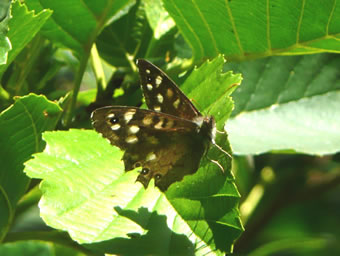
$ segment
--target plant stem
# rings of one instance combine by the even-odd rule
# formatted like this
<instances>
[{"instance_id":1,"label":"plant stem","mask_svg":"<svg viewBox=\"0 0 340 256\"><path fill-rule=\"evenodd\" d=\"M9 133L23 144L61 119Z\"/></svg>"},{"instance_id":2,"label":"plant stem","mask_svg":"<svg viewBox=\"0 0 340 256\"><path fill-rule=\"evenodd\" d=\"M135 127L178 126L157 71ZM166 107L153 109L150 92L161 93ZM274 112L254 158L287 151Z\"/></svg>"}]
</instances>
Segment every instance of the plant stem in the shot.
<instances>
[{"instance_id":1,"label":"plant stem","mask_svg":"<svg viewBox=\"0 0 340 256\"><path fill-rule=\"evenodd\" d=\"M13 208L7 194L5 190L0 186L0 194L2 198L2 199L7 205L7 212L8 216L5 217L5 218L7 217L7 222L3 227L0 233L0 243L2 242L6 235L12 223L13 219L14 211L13 213ZM2 213L2 221L4 221L4 216L6 214Z\"/></svg>"},{"instance_id":2,"label":"plant stem","mask_svg":"<svg viewBox=\"0 0 340 256\"><path fill-rule=\"evenodd\" d=\"M90 55L90 51L85 50L83 55L81 56L79 68L75 78L74 87L71 96L71 102L68 108L66 113L65 126L68 127L70 126L73 116L74 111L76 106L78 93L79 93L81 83L87 64Z\"/></svg>"},{"instance_id":3,"label":"plant stem","mask_svg":"<svg viewBox=\"0 0 340 256\"><path fill-rule=\"evenodd\" d=\"M91 65L95 75L97 83L97 97L104 91L105 91L107 84L104 73L100 57L95 44L94 43L91 49Z\"/></svg>"},{"instance_id":4,"label":"plant stem","mask_svg":"<svg viewBox=\"0 0 340 256\"><path fill-rule=\"evenodd\" d=\"M0 84L0 100L7 101L10 99L10 95Z\"/></svg>"}]
</instances>

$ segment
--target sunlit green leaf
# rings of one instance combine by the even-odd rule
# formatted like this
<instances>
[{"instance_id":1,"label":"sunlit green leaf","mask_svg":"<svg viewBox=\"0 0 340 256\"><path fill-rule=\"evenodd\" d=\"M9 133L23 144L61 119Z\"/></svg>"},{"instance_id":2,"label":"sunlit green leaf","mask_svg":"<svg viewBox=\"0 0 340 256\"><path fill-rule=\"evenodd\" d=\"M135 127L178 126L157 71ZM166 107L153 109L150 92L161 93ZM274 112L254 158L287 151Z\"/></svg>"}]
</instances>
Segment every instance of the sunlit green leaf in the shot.
<instances>
[{"instance_id":1,"label":"sunlit green leaf","mask_svg":"<svg viewBox=\"0 0 340 256\"><path fill-rule=\"evenodd\" d=\"M188 1L176 0L164 0L164 6L175 21L184 38L193 50L194 58L198 60L223 54L230 60L241 60L281 54L298 54L315 53L327 51L340 52L339 39L340 24L339 13L339 2L333 0L317 1L274 0L262 1L245 0L241 1L233 0L213 0L209 1L199 0Z\"/></svg>"},{"instance_id":2,"label":"sunlit green leaf","mask_svg":"<svg viewBox=\"0 0 340 256\"><path fill-rule=\"evenodd\" d=\"M30 42L39 31L43 25L52 13L50 10L43 10L40 12L28 11L26 6L18 1L14 1L11 6L11 14L12 18L9 19L8 24L9 30L7 34L8 39L4 42L6 47L10 47L7 45L9 44L8 40L10 40L12 50L8 52L8 59L5 65L0 66L0 78L5 70L6 70L9 65L26 45Z\"/></svg>"}]
</instances>

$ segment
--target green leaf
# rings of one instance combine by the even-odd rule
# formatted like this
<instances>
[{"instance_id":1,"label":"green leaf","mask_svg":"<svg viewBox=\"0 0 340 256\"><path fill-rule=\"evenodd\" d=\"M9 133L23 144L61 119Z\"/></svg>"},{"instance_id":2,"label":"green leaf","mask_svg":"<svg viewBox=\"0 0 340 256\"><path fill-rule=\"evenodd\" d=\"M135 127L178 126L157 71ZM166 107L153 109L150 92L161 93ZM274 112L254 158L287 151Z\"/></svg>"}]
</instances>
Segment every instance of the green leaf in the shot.
<instances>
[{"instance_id":1,"label":"green leaf","mask_svg":"<svg viewBox=\"0 0 340 256\"><path fill-rule=\"evenodd\" d=\"M107 142L98 134L92 131L71 130L67 132L46 132L43 137L47 144L45 152L36 154L34 159L27 161L25 171L31 177L43 179L41 186L43 196L40 203L41 215L47 224L55 228L68 231L73 239L81 243L87 243L99 250L107 253L122 254L138 254L142 251L150 254L201 255L210 252L220 255L224 252L230 252L234 241L243 230L239 217L238 207L239 197L230 169L231 159L213 146L208 153L210 158L217 160L224 166L225 175L220 168L205 158L201 162L201 168L193 175L185 176L183 180L170 186L165 194L159 192L152 182L146 191L140 183L135 183L138 173L134 171L124 173L121 151ZM183 87L186 91L192 89L192 95L198 96L207 89L207 85L214 79L207 76L218 78L214 86L224 88L225 95L216 96L214 91L210 97L199 98L198 104L204 104L204 109L211 108L211 114L215 113L222 105L223 98L225 100L224 109L220 109L221 113L220 121L231 113L230 85L240 82L240 76L229 73L220 74L223 66L223 56L208 62L192 73L191 82L196 82L197 88L190 88L189 84ZM230 148L225 135L218 135L218 143L226 149ZM218 121L218 126L223 128L223 122Z\"/></svg>"},{"instance_id":2,"label":"green leaf","mask_svg":"<svg viewBox=\"0 0 340 256\"><path fill-rule=\"evenodd\" d=\"M180 218L172 219L177 215L162 194L157 190L151 187L145 191L140 183L134 183L137 175L135 171L124 174L123 164L120 160L122 153L119 149L113 147L97 133L93 131L70 130L72 131L47 132L43 136L47 143L46 150L42 153L36 154L34 159L27 162L25 172L31 177L43 179L40 187L43 192L43 196L40 203L41 215L45 222L52 227L68 231L73 239L81 243L92 243L112 239L109 245L101 245L103 251L118 252L109 248L115 243L121 244L129 241L129 234L141 236L148 240L155 237L151 233L160 228L155 226L154 221L161 221L161 230L167 229L171 233L167 227L163 217L159 220L158 214L168 214L174 224L184 224ZM126 248L127 252L141 249L130 246ZM165 250L163 244L160 248L156 246L155 250ZM151 234L145 234L147 229L150 229ZM157 214L153 214L153 210L157 210ZM154 244L150 243L150 251ZM164 245L168 245L168 239ZM130 244L134 243L133 238ZM83 219L87 220L85 224Z\"/></svg>"},{"instance_id":3,"label":"green leaf","mask_svg":"<svg viewBox=\"0 0 340 256\"><path fill-rule=\"evenodd\" d=\"M135 66L132 59L143 58L156 60L163 59L174 52L174 43L176 32L172 20L164 9L159 1L149 1L145 2L139 2L129 10L129 12L111 25L105 28L96 41L100 55L105 60L112 65L120 68L127 67L130 69Z\"/></svg>"},{"instance_id":4,"label":"green leaf","mask_svg":"<svg viewBox=\"0 0 340 256\"><path fill-rule=\"evenodd\" d=\"M5 0L0 2L0 65L2 65L6 63L7 62L8 52L11 48L11 44L10 41L7 36L8 29L9 11L10 2L9 0Z\"/></svg>"},{"instance_id":5,"label":"green leaf","mask_svg":"<svg viewBox=\"0 0 340 256\"><path fill-rule=\"evenodd\" d=\"M130 9L128 13L104 29L97 39L96 43L101 57L114 66L125 67L131 67L131 59L133 59L137 56L144 56L148 45L152 36L152 31L146 19L144 10L139 2Z\"/></svg>"},{"instance_id":6,"label":"green leaf","mask_svg":"<svg viewBox=\"0 0 340 256\"><path fill-rule=\"evenodd\" d=\"M47 144L45 151L35 155L34 159L27 162L25 172L31 177L43 179L40 187L44 195L40 203L41 215L45 222L52 227L68 231L74 240L84 243L106 240L115 236L126 236L128 230L135 232L141 231L138 225L134 225L119 217L114 209L115 205L123 207L129 202L129 198L139 190L141 186L135 186L130 173L124 176L123 164L120 160L121 152L116 148L111 146L106 142L98 139L100 135L92 131L72 130L68 132L62 131L45 133L43 137ZM118 230L111 221L118 217L118 224L122 224L123 230ZM125 196L118 196L117 192L126 190L125 185L129 190ZM83 222L86 216L87 222L85 226Z\"/></svg>"},{"instance_id":7,"label":"green leaf","mask_svg":"<svg viewBox=\"0 0 340 256\"><path fill-rule=\"evenodd\" d=\"M36 14L32 11L28 11L26 6L18 1L13 1L11 7L11 14L12 18L8 22L9 32L8 30L7 36L11 43L12 50L8 52L8 57L7 61L5 65L0 66L0 77L9 65L21 51L34 37L52 13L50 10L44 10Z\"/></svg>"},{"instance_id":8,"label":"green leaf","mask_svg":"<svg viewBox=\"0 0 340 256\"><path fill-rule=\"evenodd\" d=\"M283 150L292 149L298 152L321 155L334 153L340 151L340 121L339 116L340 112L340 84L339 75L340 60L337 55L323 54L313 55L269 58L236 65L230 64L226 66L243 73L244 83L233 95L236 105L232 118L227 121L227 129L234 152L238 154L257 154L273 150Z\"/></svg>"},{"instance_id":9,"label":"green leaf","mask_svg":"<svg viewBox=\"0 0 340 256\"><path fill-rule=\"evenodd\" d=\"M175 25L174 21L173 20L169 15L167 11L165 10L163 6L162 1L154 0L148 0L150 1L145 1L145 12L151 27L154 32L154 38L157 39L161 38L161 37L172 29Z\"/></svg>"},{"instance_id":10,"label":"green leaf","mask_svg":"<svg viewBox=\"0 0 340 256\"><path fill-rule=\"evenodd\" d=\"M231 159L212 145L208 153L210 159L217 160L224 168L225 175L222 175L221 170L218 166L214 164L206 157L201 160L201 166L195 175L191 175L184 178L183 181L169 188L166 194L169 200L176 210L188 223L190 227L212 250L217 249L227 252L232 251L232 244L241 233L243 229L239 217L238 206L239 194L234 183L234 178L231 172ZM190 74L181 88L194 103L196 102L199 109L207 114L214 116L216 120L217 129L223 131L224 125L232 110L233 104L229 95L241 81L241 75L230 72L222 73L224 61L223 55L204 63ZM226 150L230 152L230 146L228 142L226 134L218 134L216 140L217 144Z\"/></svg>"},{"instance_id":11,"label":"green leaf","mask_svg":"<svg viewBox=\"0 0 340 256\"><path fill-rule=\"evenodd\" d=\"M198 107L201 111L214 116L217 121L217 128L223 131L224 123L229 117L233 108L233 102L229 96L236 88L236 86L240 84L242 79L240 74L233 74L232 71L222 73L224 62L224 58L221 54L213 60L203 63L199 68L195 68L193 72L189 76L181 87L184 93L191 99L198 103Z\"/></svg>"},{"instance_id":12,"label":"green leaf","mask_svg":"<svg viewBox=\"0 0 340 256\"><path fill-rule=\"evenodd\" d=\"M82 56L84 52L88 52L94 40L104 27L109 20L112 19L122 11L130 6L134 1L130 0L112 1L114 0L93 1L89 0L83 1L60 1L38 0L29 0L25 2L29 8L38 11L46 9L52 10L53 14L43 27L41 32L53 42L57 43L65 47L65 46L75 51L78 55Z\"/></svg>"},{"instance_id":13,"label":"green leaf","mask_svg":"<svg viewBox=\"0 0 340 256\"><path fill-rule=\"evenodd\" d=\"M56 244L53 244L49 242L33 241L25 240L27 241L20 241L7 243L0 245L0 255L11 256L16 256L20 255L27 256L71 256L75 255L80 256L87 255L80 252L65 246L61 246ZM51 234L45 234L48 236Z\"/></svg>"},{"instance_id":14,"label":"green leaf","mask_svg":"<svg viewBox=\"0 0 340 256\"><path fill-rule=\"evenodd\" d=\"M0 255L12 256L19 255L31 256L42 255L53 255L49 244L40 242L32 241L23 241L19 242L6 244L2 244L0 247Z\"/></svg>"},{"instance_id":15,"label":"green leaf","mask_svg":"<svg viewBox=\"0 0 340 256\"><path fill-rule=\"evenodd\" d=\"M194 58L198 60L223 54L230 60L241 60L281 54L302 54L328 51L333 52L340 52L340 47L338 42L340 27L339 2L332 0L326 0L321 3L317 1L274 0L264 1L254 1L250 0L238 1L213 0L209 1L199 0L188 1L176 0L163 0L165 8L175 21L184 38L193 50Z\"/></svg>"},{"instance_id":16,"label":"green leaf","mask_svg":"<svg viewBox=\"0 0 340 256\"><path fill-rule=\"evenodd\" d=\"M6 64L8 55L8 53L11 49L11 44L7 36L6 36L0 32L0 65Z\"/></svg>"},{"instance_id":17,"label":"green leaf","mask_svg":"<svg viewBox=\"0 0 340 256\"><path fill-rule=\"evenodd\" d=\"M54 129L55 125L59 118L60 112L60 108L54 103L50 102L43 96L32 95L17 98L14 104L0 114L0 167L0 201L1 205L0 220L0 240L4 237L11 222L17 202L26 191L29 181L28 177L21 171L24 169L23 163L29 159L33 153L41 151L44 145L40 138L43 131Z\"/></svg>"}]
</instances>

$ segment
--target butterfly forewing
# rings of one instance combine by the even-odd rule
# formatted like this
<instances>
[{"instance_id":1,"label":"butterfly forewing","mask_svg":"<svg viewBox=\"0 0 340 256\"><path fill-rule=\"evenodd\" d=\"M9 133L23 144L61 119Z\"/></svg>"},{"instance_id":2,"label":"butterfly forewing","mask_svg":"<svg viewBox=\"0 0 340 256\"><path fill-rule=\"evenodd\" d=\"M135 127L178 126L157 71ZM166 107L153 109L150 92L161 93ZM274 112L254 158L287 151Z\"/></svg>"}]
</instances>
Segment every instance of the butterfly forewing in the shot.
<instances>
[{"instance_id":1,"label":"butterfly forewing","mask_svg":"<svg viewBox=\"0 0 340 256\"><path fill-rule=\"evenodd\" d=\"M140 109L135 107L117 106L112 106L110 107L105 107L97 109L92 113L92 120L93 126L98 132L102 133L104 137L110 140L111 144L118 146L122 149L126 149L130 147L134 147L138 144L147 143L158 144L158 141L150 139L162 133L188 133L193 132L199 127L193 122L170 115L144 109Z\"/></svg>"},{"instance_id":2,"label":"butterfly forewing","mask_svg":"<svg viewBox=\"0 0 340 256\"><path fill-rule=\"evenodd\" d=\"M137 63L139 70L141 80L141 84L147 105L149 109L164 113L170 114L176 116L186 119L191 120L196 117L202 115L200 113L191 102L181 91L178 87L165 73L155 66L147 61L142 59L138 59Z\"/></svg>"}]
</instances>

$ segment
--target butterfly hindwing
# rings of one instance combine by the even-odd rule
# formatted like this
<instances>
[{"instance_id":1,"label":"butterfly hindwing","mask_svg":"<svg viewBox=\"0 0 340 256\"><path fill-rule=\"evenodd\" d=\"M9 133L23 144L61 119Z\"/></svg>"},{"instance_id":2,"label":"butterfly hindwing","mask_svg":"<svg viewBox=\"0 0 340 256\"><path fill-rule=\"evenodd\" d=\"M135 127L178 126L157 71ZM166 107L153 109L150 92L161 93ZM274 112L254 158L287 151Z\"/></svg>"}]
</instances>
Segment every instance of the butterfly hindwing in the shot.
<instances>
[{"instance_id":1,"label":"butterfly hindwing","mask_svg":"<svg viewBox=\"0 0 340 256\"><path fill-rule=\"evenodd\" d=\"M200 113L191 102L181 91L175 83L161 70L149 62L140 58L137 62L139 70L141 80L141 84L147 105L149 109L169 114L186 119L191 120L198 116L202 116Z\"/></svg>"},{"instance_id":2,"label":"butterfly hindwing","mask_svg":"<svg viewBox=\"0 0 340 256\"><path fill-rule=\"evenodd\" d=\"M198 142L194 136L189 135L185 136L177 134L174 134L174 136L165 138L166 140L162 147L156 148L154 152L148 154L155 157L154 160L145 162L142 164L143 168L137 179L139 181L143 184L146 189L150 181L153 177L155 180L155 184L161 191L165 191L174 182L182 180L185 175L192 174L198 169L201 157L203 156L205 149L203 144Z\"/></svg>"},{"instance_id":3,"label":"butterfly hindwing","mask_svg":"<svg viewBox=\"0 0 340 256\"><path fill-rule=\"evenodd\" d=\"M155 177L155 184L163 191L167 189L169 185L176 181L181 180L185 175L190 174L196 171L198 167L200 159L204 152L204 147L199 138L196 124L188 120L183 119L170 115L148 110L131 107L119 106L114 106L110 107L106 107L95 110L92 115L93 127L112 143L125 151L123 158L126 172L137 167L142 167L142 172L137 178L146 188L151 179Z\"/></svg>"}]
</instances>

